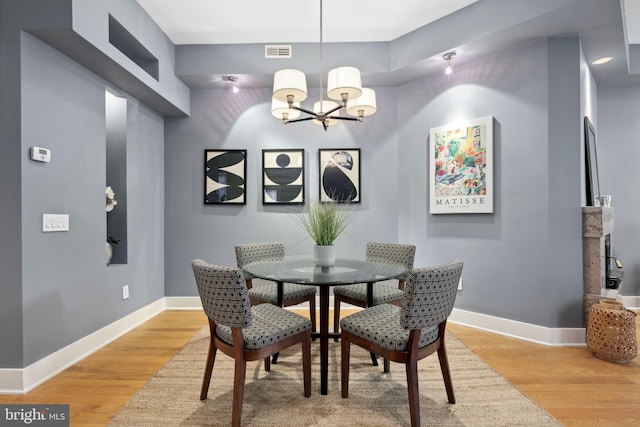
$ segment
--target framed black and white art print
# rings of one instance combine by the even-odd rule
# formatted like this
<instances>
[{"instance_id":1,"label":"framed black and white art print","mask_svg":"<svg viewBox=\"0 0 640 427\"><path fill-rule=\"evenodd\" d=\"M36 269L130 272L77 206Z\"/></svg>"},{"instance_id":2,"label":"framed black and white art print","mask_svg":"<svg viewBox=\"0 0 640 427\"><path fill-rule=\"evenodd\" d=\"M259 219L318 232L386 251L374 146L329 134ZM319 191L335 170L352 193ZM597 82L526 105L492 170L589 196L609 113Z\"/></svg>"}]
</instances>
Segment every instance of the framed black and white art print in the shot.
<instances>
[{"instance_id":1,"label":"framed black and white art print","mask_svg":"<svg viewBox=\"0 0 640 427\"><path fill-rule=\"evenodd\" d=\"M304 149L276 150L278 149L266 149L262 151L262 157L263 171L262 175L263 195L263 205L279 204L302 205L305 201L305 186L304 153Z\"/></svg>"},{"instance_id":2,"label":"framed black and white art print","mask_svg":"<svg viewBox=\"0 0 640 427\"><path fill-rule=\"evenodd\" d=\"M246 204L246 186L245 186L247 150L205 150L205 163L204 204Z\"/></svg>"},{"instance_id":3,"label":"framed black and white art print","mask_svg":"<svg viewBox=\"0 0 640 427\"><path fill-rule=\"evenodd\" d=\"M319 149L319 188L320 202L361 203L360 178L360 149Z\"/></svg>"}]
</instances>

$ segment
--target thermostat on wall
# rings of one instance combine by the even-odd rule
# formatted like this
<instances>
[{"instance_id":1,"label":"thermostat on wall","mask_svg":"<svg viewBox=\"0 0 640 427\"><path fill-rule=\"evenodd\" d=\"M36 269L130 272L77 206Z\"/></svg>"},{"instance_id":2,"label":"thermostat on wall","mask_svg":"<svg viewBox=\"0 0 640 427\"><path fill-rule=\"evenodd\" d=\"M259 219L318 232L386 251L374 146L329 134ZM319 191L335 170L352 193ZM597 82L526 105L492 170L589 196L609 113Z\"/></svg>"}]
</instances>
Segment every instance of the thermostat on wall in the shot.
<instances>
[{"instance_id":1,"label":"thermostat on wall","mask_svg":"<svg viewBox=\"0 0 640 427\"><path fill-rule=\"evenodd\" d=\"M31 159L37 161L46 162L50 162L51 158L51 150L46 148L39 147L33 146L30 150Z\"/></svg>"}]
</instances>

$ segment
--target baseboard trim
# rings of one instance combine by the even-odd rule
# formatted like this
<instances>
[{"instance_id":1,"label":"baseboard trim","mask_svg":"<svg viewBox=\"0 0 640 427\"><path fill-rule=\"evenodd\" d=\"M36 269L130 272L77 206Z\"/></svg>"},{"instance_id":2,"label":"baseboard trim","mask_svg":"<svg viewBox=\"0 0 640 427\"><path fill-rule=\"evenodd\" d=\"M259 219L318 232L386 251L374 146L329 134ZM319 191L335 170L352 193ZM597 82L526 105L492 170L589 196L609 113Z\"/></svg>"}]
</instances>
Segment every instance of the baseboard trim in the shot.
<instances>
[{"instance_id":1,"label":"baseboard trim","mask_svg":"<svg viewBox=\"0 0 640 427\"><path fill-rule=\"evenodd\" d=\"M165 297L165 305L167 310L189 310L202 309L201 299L197 296L193 297Z\"/></svg>"},{"instance_id":2,"label":"baseboard trim","mask_svg":"<svg viewBox=\"0 0 640 427\"><path fill-rule=\"evenodd\" d=\"M586 334L584 328L549 328L540 326L458 309L454 309L449 319L452 323L456 323L475 328L540 344L552 346L584 346ZM201 309L200 297L167 297L167 309ZM300 304L296 308L308 307L308 305ZM334 306L330 297L330 307Z\"/></svg>"},{"instance_id":3,"label":"baseboard trim","mask_svg":"<svg viewBox=\"0 0 640 427\"><path fill-rule=\"evenodd\" d=\"M22 369L0 369L0 394L24 394L71 366L128 332L165 310L166 306L165 297L154 302L112 323L81 339Z\"/></svg>"},{"instance_id":4,"label":"baseboard trim","mask_svg":"<svg viewBox=\"0 0 640 427\"><path fill-rule=\"evenodd\" d=\"M454 308L449 320L453 323L459 324L535 343L552 346L585 346L585 339L586 335L585 328L550 328L473 312Z\"/></svg>"},{"instance_id":5,"label":"baseboard trim","mask_svg":"<svg viewBox=\"0 0 640 427\"><path fill-rule=\"evenodd\" d=\"M24 394L133 329L165 310L197 310L202 309L199 297L164 297L136 311L44 358L22 369L0 369L0 394ZM585 346L585 328L549 328L458 309L454 309L449 319L451 322L515 338L550 346ZM630 297L629 301L624 300L625 306L632 307L638 302L638 297Z\"/></svg>"},{"instance_id":6,"label":"baseboard trim","mask_svg":"<svg viewBox=\"0 0 640 427\"><path fill-rule=\"evenodd\" d=\"M622 303L626 308L635 310L640 309L640 296L626 296L620 295L618 294L616 298L617 301Z\"/></svg>"}]
</instances>

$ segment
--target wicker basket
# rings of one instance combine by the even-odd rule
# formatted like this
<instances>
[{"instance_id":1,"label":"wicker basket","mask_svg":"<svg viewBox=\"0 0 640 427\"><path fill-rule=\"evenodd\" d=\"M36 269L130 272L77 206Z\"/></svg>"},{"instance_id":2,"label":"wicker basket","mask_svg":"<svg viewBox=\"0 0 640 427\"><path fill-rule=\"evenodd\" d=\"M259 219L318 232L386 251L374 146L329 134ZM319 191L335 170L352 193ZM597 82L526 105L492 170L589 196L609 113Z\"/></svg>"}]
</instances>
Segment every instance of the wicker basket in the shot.
<instances>
[{"instance_id":1,"label":"wicker basket","mask_svg":"<svg viewBox=\"0 0 640 427\"><path fill-rule=\"evenodd\" d=\"M587 329L587 345L594 355L605 360L618 363L625 363L637 357L638 350L637 345L635 313L627 309L621 304L617 302L604 300L590 307Z\"/></svg>"}]
</instances>

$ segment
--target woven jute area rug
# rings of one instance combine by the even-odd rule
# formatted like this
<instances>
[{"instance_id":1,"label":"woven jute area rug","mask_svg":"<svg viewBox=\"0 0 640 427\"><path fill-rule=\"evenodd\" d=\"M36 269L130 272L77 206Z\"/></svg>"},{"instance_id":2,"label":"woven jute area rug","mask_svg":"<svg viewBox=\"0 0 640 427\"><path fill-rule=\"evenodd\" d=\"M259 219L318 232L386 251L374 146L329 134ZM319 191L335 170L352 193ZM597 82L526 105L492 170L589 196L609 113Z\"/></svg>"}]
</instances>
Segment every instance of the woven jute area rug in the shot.
<instances>
[{"instance_id":1,"label":"woven jute area rug","mask_svg":"<svg viewBox=\"0 0 640 427\"><path fill-rule=\"evenodd\" d=\"M330 341L329 395L321 395L319 389L319 346L317 342L312 343L312 397L304 398L303 391L300 347L296 346L280 354L277 364L267 373L262 362L249 362L247 370L242 420L244 426L410 426L404 365L392 363L390 374L384 374L381 366L373 367L369 354L360 348L352 345L349 398L342 399L340 389L340 344ZM561 426L559 422L530 400L487 365L451 334L447 335L447 348L457 404L448 404L436 353L419 362L419 381L421 420L422 426L509 426ZM218 350L208 397L205 401L198 400L208 347L208 329L204 328L197 333L189 343L138 392L114 418L109 426L224 426L230 424L233 383L233 360Z\"/></svg>"}]
</instances>

